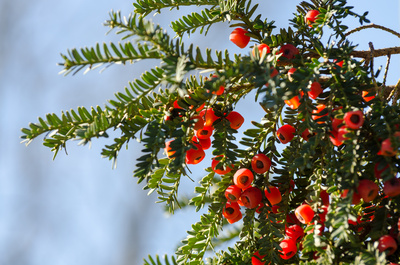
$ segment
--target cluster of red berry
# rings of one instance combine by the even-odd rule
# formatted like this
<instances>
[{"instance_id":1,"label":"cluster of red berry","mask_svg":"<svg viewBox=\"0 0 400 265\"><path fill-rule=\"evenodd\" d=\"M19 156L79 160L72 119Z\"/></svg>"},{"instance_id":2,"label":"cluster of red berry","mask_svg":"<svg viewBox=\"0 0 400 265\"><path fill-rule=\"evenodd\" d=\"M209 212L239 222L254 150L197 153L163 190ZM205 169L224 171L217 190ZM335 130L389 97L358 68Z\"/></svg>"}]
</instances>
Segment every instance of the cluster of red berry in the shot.
<instances>
[{"instance_id":1,"label":"cluster of red berry","mask_svg":"<svg viewBox=\"0 0 400 265\"><path fill-rule=\"evenodd\" d=\"M194 133L190 143L194 146L186 152L186 164L199 164L205 157L205 152L203 151L210 148L212 144L211 137L214 130L214 122L223 118L230 122L230 127L236 130L240 128L244 122L243 116L239 113L233 110L223 117L217 116L212 108L204 108L205 103L196 109L197 115L193 116L192 118L195 122L193 127ZM171 146L174 140L170 140L165 143L165 152L170 159L174 158L175 151ZM221 174L225 174L230 171L229 167L225 169L216 169L217 164L221 158L214 158L212 164L212 166L216 173ZM178 111L182 109L175 100L171 112ZM219 90L215 93L217 96L223 94L225 89L222 85ZM169 115L165 119L173 119L173 116Z\"/></svg>"},{"instance_id":2,"label":"cluster of red berry","mask_svg":"<svg viewBox=\"0 0 400 265\"><path fill-rule=\"evenodd\" d=\"M224 216L231 224L243 218L239 206L244 206L248 208L257 208L257 213L264 204L263 193L258 187L251 186L254 177L253 173L262 174L268 171L271 164L270 159L263 154L258 154L252 159L251 169L241 168L234 175L234 185L229 186L225 193L228 201L224 209ZM280 242L281 254L281 259L288 259L294 256L298 251L297 245L305 234L301 224L308 224L316 219L318 223L319 234L324 231L324 224L329 204L329 194L323 189L320 195L323 206L318 211L318 218L312 207L305 203L297 207L294 213L296 218L293 223L293 216L287 215L287 225L285 231L285 238ZM351 134L361 130L364 123L364 114L362 110L356 109L343 113L341 106L330 111L325 104L318 104L312 114L312 119L319 124L323 124L329 121L332 128L329 138L333 145L340 146L349 138ZM379 186L373 181L369 179L360 179L356 190L352 191L353 204L358 204L362 200L366 203L371 202L379 195ZM387 250L387 255L391 255L397 250L397 242L394 235L384 235L379 240L378 250L382 252ZM240 48L244 48L248 45L250 38L247 31L241 28L237 28L230 34L230 40ZM296 135L296 128L289 124L285 124L276 131L276 135L282 144L288 144ZM388 199L400 195L400 179L394 177L384 182L383 192ZM277 187L269 187L263 192L274 212L278 211L279 205L276 205L282 200L281 193ZM289 60L293 60L300 51L293 45L289 43L281 46L278 52L283 57ZM316 81L309 83L307 95L310 99L315 100L324 92L320 82ZM381 142L381 149L378 154L384 156L393 156L397 154L389 137ZM304 92L300 92L300 94L284 101L288 107L294 110L299 109ZM270 46L263 44L255 45L252 54L256 57L256 50L261 57L271 52ZM305 17L307 24L312 28L320 13L318 10L310 10ZM384 165L376 164L375 169L376 179L380 178L381 173L389 168L388 164ZM256 251L252 258L252 264L262 264L263 255ZM376 97L369 92L363 91L361 96L368 103ZM306 141L315 134L306 129L299 134ZM293 75L297 69L293 67L287 71L287 77L290 82L294 80ZM361 216L356 223L349 219L349 223L362 229ZM336 67L343 67L343 61L338 62L334 61ZM344 190L341 197L346 197L350 190ZM271 78L279 74L278 70L274 69ZM400 131L394 133L394 137L400 138ZM399 219L398 229L400 226ZM329 119L326 117L334 117Z\"/></svg>"},{"instance_id":3,"label":"cluster of red berry","mask_svg":"<svg viewBox=\"0 0 400 265\"><path fill-rule=\"evenodd\" d=\"M252 158L251 165L252 170L245 168L241 168L236 171L233 177L234 184L228 187L225 192L225 196L228 201L225 206L223 212L223 216L227 219L230 224L238 221L242 218L242 214L240 211L240 205L251 209L255 208L259 208L263 206L262 201L263 197L262 192L259 188L252 185L254 178L254 173L259 174L263 174L269 170L271 165L271 161L264 153L259 153ZM281 199L281 195L279 191L276 187L270 187L270 191L274 190L273 194L265 190L265 195L271 204L279 203Z\"/></svg>"}]
</instances>

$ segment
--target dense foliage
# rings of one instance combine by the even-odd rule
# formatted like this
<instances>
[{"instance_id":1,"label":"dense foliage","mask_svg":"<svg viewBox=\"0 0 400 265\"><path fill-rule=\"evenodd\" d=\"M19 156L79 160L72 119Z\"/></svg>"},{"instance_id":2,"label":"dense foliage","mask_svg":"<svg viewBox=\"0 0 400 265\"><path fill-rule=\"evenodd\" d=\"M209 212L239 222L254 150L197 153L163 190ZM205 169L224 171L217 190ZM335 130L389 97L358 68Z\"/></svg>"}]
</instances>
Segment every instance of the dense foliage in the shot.
<instances>
[{"instance_id":1,"label":"dense foliage","mask_svg":"<svg viewBox=\"0 0 400 265\"><path fill-rule=\"evenodd\" d=\"M111 12L106 25L122 36L122 43L98 44L93 48L72 49L62 56L65 75L116 63L132 63L138 60L157 59L161 63L133 81L106 106L65 111L61 115L49 114L23 129L23 138L27 143L45 133L44 144L57 154L71 140L80 140L84 145L94 138L108 137L108 130L119 130L121 135L103 149L102 155L115 162L120 151L134 138L144 144L133 174L147 191L157 193L159 201L165 203L171 214L179 207L195 207L196 211L208 206L208 211L195 223L173 257L149 257L145 264L384 264L399 262L400 184L397 174L400 170L399 150L400 144L400 110L398 97L400 85L385 85L391 54L400 54L400 46L376 50L371 43L369 51L360 51L346 38L353 32L375 27L400 37L400 33L368 22L367 14L355 14L345 0L313 0L299 4L288 28L275 29L274 23L257 14L257 5L248 0L139 0L133 4L135 13L125 18L118 12ZM233 31L229 39L243 49L243 54L231 54L227 51L200 50L192 45L185 47L182 37L198 31L205 36L211 26L220 22L230 22ZM189 199L179 198L178 193L181 177L192 176L188 165L200 163L208 147L212 149L213 160L195 190L195 196ZM205 7L201 12L194 12L170 23L177 36L169 36L163 28L146 19L149 14L188 5ZM261 120L253 121L240 140L235 139L244 119L234 108L249 92L255 92L255 100L265 114ZM388 63L383 73L374 69L374 58L378 56L388 56ZM361 27L350 31L343 21L347 17L357 19ZM214 249L226 241L235 242L234 247L219 251Z\"/></svg>"}]
</instances>

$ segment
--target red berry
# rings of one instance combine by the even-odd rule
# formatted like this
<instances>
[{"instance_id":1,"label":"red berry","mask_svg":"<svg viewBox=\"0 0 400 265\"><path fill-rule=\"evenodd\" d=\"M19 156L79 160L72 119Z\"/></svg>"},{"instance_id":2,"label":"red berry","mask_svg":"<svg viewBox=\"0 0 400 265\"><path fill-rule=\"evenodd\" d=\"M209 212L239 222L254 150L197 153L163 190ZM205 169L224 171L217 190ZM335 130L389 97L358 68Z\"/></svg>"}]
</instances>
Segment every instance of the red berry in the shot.
<instances>
[{"instance_id":1,"label":"red berry","mask_svg":"<svg viewBox=\"0 0 400 265\"><path fill-rule=\"evenodd\" d=\"M227 219L231 219L235 218L239 215L240 211L240 207L237 202L227 202L224 208L223 209L223 213L222 211L223 216Z\"/></svg>"},{"instance_id":2,"label":"red berry","mask_svg":"<svg viewBox=\"0 0 400 265\"><path fill-rule=\"evenodd\" d=\"M356 204L360 203L361 199L360 195L357 192L353 191L352 202L352 204ZM349 189L345 189L345 191L344 189L341 195L342 198L346 198L349 191Z\"/></svg>"},{"instance_id":3,"label":"red berry","mask_svg":"<svg viewBox=\"0 0 400 265\"><path fill-rule=\"evenodd\" d=\"M310 133L310 132L307 127L302 133L301 136L305 141L307 141L316 134L313 133Z\"/></svg>"},{"instance_id":4,"label":"red berry","mask_svg":"<svg viewBox=\"0 0 400 265\"><path fill-rule=\"evenodd\" d=\"M277 135L277 136L282 143L285 144L289 142L294 138L295 128L292 126L288 124L286 124L279 128L276 133Z\"/></svg>"},{"instance_id":5,"label":"red berry","mask_svg":"<svg viewBox=\"0 0 400 265\"><path fill-rule=\"evenodd\" d=\"M227 116L226 118L229 122L230 120L230 126L231 128L236 130L240 128L244 122L244 120L243 116L239 113L235 111L231 111Z\"/></svg>"},{"instance_id":6,"label":"red berry","mask_svg":"<svg viewBox=\"0 0 400 265\"><path fill-rule=\"evenodd\" d=\"M282 53L282 57L284 57L290 60L294 58L295 58L295 56L299 54L299 51L294 45L290 44L286 44L281 46L279 53Z\"/></svg>"},{"instance_id":7,"label":"red berry","mask_svg":"<svg viewBox=\"0 0 400 265\"><path fill-rule=\"evenodd\" d=\"M348 133L349 133L349 131L347 127L342 127L344 126L340 127L337 133L337 139L341 142L343 143L346 139L350 139L349 138L344 136Z\"/></svg>"},{"instance_id":8,"label":"red berry","mask_svg":"<svg viewBox=\"0 0 400 265\"><path fill-rule=\"evenodd\" d=\"M337 132L339 130L339 126L343 124L343 119L335 118L332 121L332 129Z\"/></svg>"},{"instance_id":9,"label":"red berry","mask_svg":"<svg viewBox=\"0 0 400 265\"><path fill-rule=\"evenodd\" d=\"M297 242L299 242L304 235L304 230L300 225L296 224L295 224L288 227L286 227L285 232L286 236L291 239Z\"/></svg>"},{"instance_id":10,"label":"red berry","mask_svg":"<svg viewBox=\"0 0 400 265\"><path fill-rule=\"evenodd\" d=\"M362 96L364 100L364 101L368 102L375 98L375 95L370 96L366 96L371 93L367 91L362 91Z\"/></svg>"},{"instance_id":11,"label":"red berry","mask_svg":"<svg viewBox=\"0 0 400 265\"><path fill-rule=\"evenodd\" d=\"M165 149L164 147L165 153L166 153L168 158L170 159L174 157L172 156L176 153L175 152L174 150L173 152L170 146L170 144L175 140L169 140L171 141L167 141L165 144Z\"/></svg>"},{"instance_id":12,"label":"red berry","mask_svg":"<svg viewBox=\"0 0 400 265\"><path fill-rule=\"evenodd\" d=\"M376 163L374 167L374 170L375 176L377 179L381 179L382 177L381 178L382 173L388 169L389 169L389 164L388 164L385 162L379 162L381 163Z\"/></svg>"},{"instance_id":13,"label":"red berry","mask_svg":"<svg viewBox=\"0 0 400 265\"><path fill-rule=\"evenodd\" d=\"M237 202L239 199L241 195L242 191L238 186L234 185L230 185L226 190L225 192L225 196L229 202Z\"/></svg>"},{"instance_id":14,"label":"red berry","mask_svg":"<svg viewBox=\"0 0 400 265\"><path fill-rule=\"evenodd\" d=\"M302 223L307 224L311 222L314 217L314 212L311 207L307 204L303 204L296 208L295 213L296 216L298 220Z\"/></svg>"},{"instance_id":15,"label":"red berry","mask_svg":"<svg viewBox=\"0 0 400 265\"><path fill-rule=\"evenodd\" d=\"M322 104L320 104L315 107L317 108L313 110L312 113L316 115L312 115L312 119L317 121L317 123L319 123L321 124L325 122L326 121L318 121L321 118L328 115L330 113L326 112L326 113L321 115L320 113L324 111L326 109L326 105Z\"/></svg>"},{"instance_id":16,"label":"red berry","mask_svg":"<svg viewBox=\"0 0 400 265\"><path fill-rule=\"evenodd\" d=\"M242 168L238 170L237 170L233 177L234 183L236 185L243 190L249 188L254 178L254 176L252 172L248 169L246 168Z\"/></svg>"},{"instance_id":17,"label":"red berry","mask_svg":"<svg viewBox=\"0 0 400 265\"><path fill-rule=\"evenodd\" d=\"M266 44L262 43L262 44L255 46L252 52L254 57L255 55L255 49L257 48L259 52L259 56L261 57L262 53L265 51L266 54L270 53L270 47Z\"/></svg>"},{"instance_id":18,"label":"red berry","mask_svg":"<svg viewBox=\"0 0 400 265\"><path fill-rule=\"evenodd\" d=\"M344 61L343 60L338 62L337 63L337 59L334 59L333 62L337 64L336 65L340 67L341 69L343 67Z\"/></svg>"},{"instance_id":19,"label":"red berry","mask_svg":"<svg viewBox=\"0 0 400 265\"><path fill-rule=\"evenodd\" d=\"M395 239L389 235L385 235L379 238L378 250L381 252L386 252L387 256L389 256L393 254L397 249L397 243Z\"/></svg>"},{"instance_id":20,"label":"red berry","mask_svg":"<svg viewBox=\"0 0 400 265\"><path fill-rule=\"evenodd\" d=\"M193 148L189 149L186 153L186 163L189 164L197 164L201 162L205 157L205 153L200 144L193 143L195 146L195 148Z\"/></svg>"},{"instance_id":21,"label":"red berry","mask_svg":"<svg viewBox=\"0 0 400 265\"><path fill-rule=\"evenodd\" d=\"M203 118L199 115L192 117L191 120L197 120L194 124L194 125L193 129L197 131L198 130L202 129L204 126L204 122Z\"/></svg>"},{"instance_id":22,"label":"red berry","mask_svg":"<svg viewBox=\"0 0 400 265\"><path fill-rule=\"evenodd\" d=\"M326 190L321 190L320 193L320 197L323 205L325 206L329 206L330 202L329 199L329 195Z\"/></svg>"},{"instance_id":23,"label":"red berry","mask_svg":"<svg viewBox=\"0 0 400 265\"><path fill-rule=\"evenodd\" d=\"M285 103L292 109L297 109L300 105L301 104L300 100L302 96L298 95L288 100L284 100Z\"/></svg>"},{"instance_id":24,"label":"red berry","mask_svg":"<svg viewBox=\"0 0 400 265\"><path fill-rule=\"evenodd\" d=\"M393 148L392 143L390 138L386 138L388 139L383 140L381 144L381 148L379 152L378 151L378 155L389 156L395 156L397 152ZM399 140L400 136L400 132L396 132L394 136Z\"/></svg>"},{"instance_id":25,"label":"red berry","mask_svg":"<svg viewBox=\"0 0 400 265\"><path fill-rule=\"evenodd\" d=\"M252 265L263 265L266 263L261 260L265 257L265 255L261 255L260 256L259 251L258 251L254 253L252 257Z\"/></svg>"},{"instance_id":26,"label":"red berry","mask_svg":"<svg viewBox=\"0 0 400 265\"><path fill-rule=\"evenodd\" d=\"M315 23L315 22L317 18L317 16L321 13L317 10L311 10L309 11L308 11L305 17L306 19L307 25L308 23L310 27L312 27L311 23Z\"/></svg>"},{"instance_id":27,"label":"red berry","mask_svg":"<svg viewBox=\"0 0 400 265\"><path fill-rule=\"evenodd\" d=\"M233 165L230 167L222 168L224 167L218 168L217 167L218 163L219 165L220 160L218 160L215 158L213 158L211 166L213 171L218 174L220 175L224 175L228 173L233 169ZM223 156L219 156L217 157L221 157Z\"/></svg>"},{"instance_id":28,"label":"red berry","mask_svg":"<svg viewBox=\"0 0 400 265\"><path fill-rule=\"evenodd\" d=\"M280 250L280 257L285 260L289 259L294 256L297 252L297 248L296 243L294 240L290 239L283 239L279 245L282 250L281 252Z\"/></svg>"},{"instance_id":29,"label":"red berry","mask_svg":"<svg viewBox=\"0 0 400 265\"><path fill-rule=\"evenodd\" d=\"M357 130L358 129L363 125L364 119L363 112L359 110L360 111L352 111L345 113L344 117L344 121L347 127L351 129Z\"/></svg>"},{"instance_id":30,"label":"red berry","mask_svg":"<svg viewBox=\"0 0 400 265\"><path fill-rule=\"evenodd\" d=\"M248 32L242 28L237 28L233 30L229 37L230 42L231 41L239 47L241 48L245 48L249 42L250 41L250 37L245 35Z\"/></svg>"},{"instance_id":31,"label":"red berry","mask_svg":"<svg viewBox=\"0 0 400 265\"><path fill-rule=\"evenodd\" d=\"M293 67L290 69L289 69L288 73L287 73L289 81L293 81L293 77L292 76L293 74L297 69Z\"/></svg>"},{"instance_id":32,"label":"red berry","mask_svg":"<svg viewBox=\"0 0 400 265\"><path fill-rule=\"evenodd\" d=\"M213 126L213 124L219 117L215 115L215 113L213 109L211 108L207 108L202 110L199 115L203 118L205 127L206 126Z\"/></svg>"},{"instance_id":33,"label":"red berry","mask_svg":"<svg viewBox=\"0 0 400 265\"><path fill-rule=\"evenodd\" d=\"M212 94L214 94L218 96L223 94L225 90L225 87L221 85L217 91L212 91Z\"/></svg>"},{"instance_id":34,"label":"red berry","mask_svg":"<svg viewBox=\"0 0 400 265\"><path fill-rule=\"evenodd\" d=\"M208 126L206 125L201 129L196 131L196 137L199 139L205 139L210 138L213 132L214 128L212 126Z\"/></svg>"},{"instance_id":35,"label":"red berry","mask_svg":"<svg viewBox=\"0 0 400 265\"><path fill-rule=\"evenodd\" d=\"M392 179L385 181L384 184L383 191L385 194L386 195L390 197L394 197L400 195L400 179L398 178L392 178Z\"/></svg>"},{"instance_id":36,"label":"red berry","mask_svg":"<svg viewBox=\"0 0 400 265\"><path fill-rule=\"evenodd\" d=\"M227 221L231 224L236 222L242 219L242 214L243 213L239 212L238 216L234 218L227 218Z\"/></svg>"},{"instance_id":37,"label":"red berry","mask_svg":"<svg viewBox=\"0 0 400 265\"><path fill-rule=\"evenodd\" d=\"M315 99L321 94L323 90L319 82L312 82L309 88L311 90L307 92L309 93L308 94L310 98Z\"/></svg>"},{"instance_id":38,"label":"red berry","mask_svg":"<svg viewBox=\"0 0 400 265\"><path fill-rule=\"evenodd\" d=\"M246 207L251 209L255 208L261 203L262 199L262 193L260 189L256 187L250 187L243 191L243 192L241 195L240 199L244 205Z\"/></svg>"},{"instance_id":39,"label":"red berry","mask_svg":"<svg viewBox=\"0 0 400 265\"><path fill-rule=\"evenodd\" d=\"M199 144L200 144L204 151L205 150L206 150L210 148L212 143L210 138L205 138L207 139L198 139Z\"/></svg>"},{"instance_id":40,"label":"red berry","mask_svg":"<svg viewBox=\"0 0 400 265\"><path fill-rule=\"evenodd\" d=\"M363 229L362 223L363 223L361 219L361 216L357 216L357 217L356 221L350 220L349 218L348 223L354 226L356 226L354 227L358 229L355 231L359 232L363 231L364 227Z\"/></svg>"},{"instance_id":41,"label":"red berry","mask_svg":"<svg viewBox=\"0 0 400 265\"><path fill-rule=\"evenodd\" d=\"M326 220L326 216L328 212L328 206L324 205L319 209L322 210L322 213L318 213L319 219L319 221L318 222L322 224L324 224Z\"/></svg>"},{"instance_id":42,"label":"red berry","mask_svg":"<svg viewBox=\"0 0 400 265\"><path fill-rule=\"evenodd\" d=\"M332 134L329 137L331 142L332 142L333 145L338 146L342 145L344 143L338 139L338 132L333 130L334 131L329 132Z\"/></svg>"},{"instance_id":43,"label":"red berry","mask_svg":"<svg viewBox=\"0 0 400 265\"><path fill-rule=\"evenodd\" d=\"M252 158L251 162L251 166L254 172L260 174L262 174L266 172L270 169L271 163L271 161L269 157L262 153L259 153Z\"/></svg>"},{"instance_id":44,"label":"red berry","mask_svg":"<svg viewBox=\"0 0 400 265\"><path fill-rule=\"evenodd\" d=\"M375 199L376 196L378 195L379 189L378 185L374 182L368 179L361 179L358 184L357 191L360 196L364 201L365 202L369 202Z\"/></svg>"},{"instance_id":45,"label":"red berry","mask_svg":"<svg viewBox=\"0 0 400 265\"><path fill-rule=\"evenodd\" d=\"M272 206L277 204L281 202L282 198L281 193L278 188L273 186L269 186L267 190L266 188L264 192L266 197L271 204ZM269 192L268 190L269 188Z\"/></svg>"},{"instance_id":46,"label":"red berry","mask_svg":"<svg viewBox=\"0 0 400 265\"><path fill-rule=\"evenodd\" d=\"M381 144L381 148L379 152L378 151L378 155L389 156L395 156L396 154L392 146L391 140L392 139L388 138L384 140L383 140Z\"/></svg>"}]
</instances>

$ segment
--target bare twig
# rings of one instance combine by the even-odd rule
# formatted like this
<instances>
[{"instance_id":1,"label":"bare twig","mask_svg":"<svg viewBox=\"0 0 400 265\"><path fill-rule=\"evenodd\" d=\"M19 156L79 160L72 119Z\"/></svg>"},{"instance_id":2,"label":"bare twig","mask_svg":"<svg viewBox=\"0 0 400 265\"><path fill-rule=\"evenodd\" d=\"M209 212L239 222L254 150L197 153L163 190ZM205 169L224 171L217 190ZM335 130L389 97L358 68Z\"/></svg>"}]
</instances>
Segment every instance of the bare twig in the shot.
<instances>
[{"instance_id":1,"label":"bare twig","mask_svg":"<svg viewBox=\"0 0 400 265\"><path fill-rule=\"evenodd\" d=\"M387 56L390 54L400 54L400 47L389 47L391 48L375 49L374 52L374 58L383 56ZM370 55L370 51L354 51L350 54L354 57L367 59Z\"/></svg>"},{"instance_id":2,"label":"bare twig","mask_svg":"<svg viewBox=\"0 0 400 265\"><path fill-rule=\"evenodd\" d=\"M384 87L386 85L386 81L389 68L391 58L391 54L388 54L387 59L386 68L385 66L385 71L383 79L383 83Z\"/></svg>"},{"instance_id":3,"label":"bare twig","mask_svg":"<svg viewBox=\"0 0 400 265\"><path fill-rule=\"evenodd\" d=\"M393 30L386 27L374 24L368 24L370 25L366 25L358 27L352 30L351 30L344 35L345 37L349 36L349 35L362 30L364 29L371 28L381 29L382 30L390 33L400 38L400 33L397 32Z\"/></svg>"},{"instance_id":4,"label":"bare twig","mask_svg":"<svg viewBox=\"0 0 400 265\"><path fill-rule=\"evenodd\" d=\"M370 68L372 79L374 83L375 87L377 87L376 78L375 80L374 63L374 56L375 50L372 42L369 42L370 52L369 56L370 60Z\"/></svg>"},{"instance_id":5,"label":"bare twig","mask_svg":"<svg viewBox=\"0 0 400 265\"><path fill-rule=\"evenodd\" d=\"M390 92L389 94L388 92L387 101L389 101L393 96L392 104L395 104L397 101L399 97L400 82L400 78L395 86L391 86L393 87L391 91Z\"/></svg>"}]
</instances>

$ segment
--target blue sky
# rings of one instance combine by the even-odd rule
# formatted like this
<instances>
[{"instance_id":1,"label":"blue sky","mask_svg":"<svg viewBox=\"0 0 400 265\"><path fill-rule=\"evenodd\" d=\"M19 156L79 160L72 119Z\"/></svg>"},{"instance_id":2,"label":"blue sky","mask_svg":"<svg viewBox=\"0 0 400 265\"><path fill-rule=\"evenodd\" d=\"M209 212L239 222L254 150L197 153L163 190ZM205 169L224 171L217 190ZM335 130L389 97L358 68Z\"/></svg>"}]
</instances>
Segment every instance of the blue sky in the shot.
<instances>
[{"instance_id":1,"label":"blue sky","mask_svg":"<svg viewBox=\"0 0 400 265\"><path fill-rule=\"evenodd\" d=\"M69 48L91 46L98 42L118 42L118 36L104 34L109 30L102 25L111 9L120 10L126 15L132 11L132 2L122 0L101 2L92 0L60 2L45 0L39 0L27 4L21 0L10 1L2 0L0 4L0 34L0 103L1 117L0 136L0 229L0 264L48 265L115 264L138 264L148 254L171 254L190 226L199 219L199 214L185 210L169 217L164 214L161 205L154 204L155 196L148 197L132 177L132 173L141 145L133 142L127 151L121 152L117 169L111 169L111 162L100 157L101 147L111 142L103 140L94 140L92 146L77 147L75 141L68 145L68 155L61 152L53 162L51 152L41 144L41 138L36 140L28 147L19 143L20 129L47 113L56 113L80 106L102 106L118 91L122 91L125 86L151 64L141 63L130 66L113 66L100 74L97 70L84 75L80 73L65 77L58 74L62 67L55 65L61 61L60 53L64 53ZM355 11L362 13L368 9L370 21L400 31L399 1L385 0L378 5L375 0L348 1L356 6ZM188 41L195 43L204 48L228 49L233 53L244 52L228 41L230 30L227 24L213 26L206 38L193 34ZM260 12L281 27L286 27L298 1L290 0L280 0L279 5L269 1L260 2ZM372 41L376 49L391 46L400 46L400 40L386 32L370 29L349 37L363 49L368 49L368 42ZM248 97L246 101L238 105L238 110L247 118L243 130L262 115L261 108ZM396 84L400 70L399 55L394 55L388 78L388 84ZM167 11L152 18L163 26L173 16ZM192 192L193 184L186 178L181 189L183 194ZM202 168L208 166L206 162L193 168L195 180L202 176ZM356 19L349 19L350 28L358 26ZM385 59L379 59L375 65L385 65Z\"/></svg>"}]
</instances>

